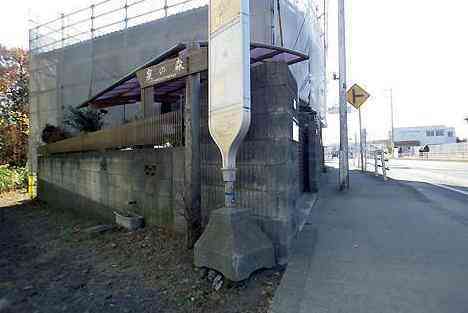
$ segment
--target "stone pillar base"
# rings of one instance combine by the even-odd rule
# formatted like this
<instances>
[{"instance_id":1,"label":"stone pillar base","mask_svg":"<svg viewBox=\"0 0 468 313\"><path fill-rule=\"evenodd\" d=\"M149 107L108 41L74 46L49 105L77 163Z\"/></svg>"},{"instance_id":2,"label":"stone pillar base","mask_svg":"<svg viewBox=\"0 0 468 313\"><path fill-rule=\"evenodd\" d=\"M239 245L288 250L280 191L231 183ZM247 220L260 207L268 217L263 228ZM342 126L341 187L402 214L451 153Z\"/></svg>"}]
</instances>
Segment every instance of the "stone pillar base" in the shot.
<instances>
[{"instance_id":1,"label":"stone pillar base","mask_svg":"<svg viewBox=\"0 0 468 313\"><path fill-rule=\"evenodd\" d=\"M262 268L270 268L275 266L275 262L274 251L272 243L250 216L250 209L226 208L221 208L212 212L210 220L206 229L195 245L194 252L194 262L196 266L210 268L219 271L227 278L233 281L240 281L248 278L252 272Z\"/></svg>"}]
</instances>

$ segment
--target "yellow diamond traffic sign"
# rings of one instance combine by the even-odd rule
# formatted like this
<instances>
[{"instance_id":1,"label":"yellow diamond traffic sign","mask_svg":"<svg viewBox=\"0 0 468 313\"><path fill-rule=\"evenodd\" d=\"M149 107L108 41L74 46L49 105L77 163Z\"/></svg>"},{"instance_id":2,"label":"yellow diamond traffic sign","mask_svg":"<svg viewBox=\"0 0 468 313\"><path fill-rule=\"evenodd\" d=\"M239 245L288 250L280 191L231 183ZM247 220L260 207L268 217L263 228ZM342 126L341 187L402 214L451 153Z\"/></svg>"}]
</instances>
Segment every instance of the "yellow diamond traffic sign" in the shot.
<instances>
[{"instance_id":1,"label":"yellow diamond traffic sign","mask_svg":"<svg viewBox=\"0 0 468 313\"><path fill-rule=\"evenodd\" d=\"M366 101L370 96L370 94L363 89L363 88L356 84L354 84L347 92L347 101L357 109L359 109Z\"/></svg>"}]
</instances>

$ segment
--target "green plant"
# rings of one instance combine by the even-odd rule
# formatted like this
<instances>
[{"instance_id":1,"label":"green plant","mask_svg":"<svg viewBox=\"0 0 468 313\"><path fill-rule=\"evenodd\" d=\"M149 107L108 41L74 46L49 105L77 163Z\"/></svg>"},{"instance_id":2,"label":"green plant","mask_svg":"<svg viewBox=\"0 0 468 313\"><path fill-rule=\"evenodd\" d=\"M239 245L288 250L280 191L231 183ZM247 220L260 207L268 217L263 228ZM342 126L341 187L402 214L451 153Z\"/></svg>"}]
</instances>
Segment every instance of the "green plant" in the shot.
<instances>
[{"instance_id":1,"label":"green plant","mask_svg":"<svg viewBox=\"0 0 468 313\"><path fill-rule=\"evenodd\" d=\"M2 165L0 168L0 193L22 188L26 187L28 183L28 170L24 167L10 167L7 165Z\"/></svg>"},{"instance_id":2,"label":"green plant","mask_svg":"<svg viewBox=\"0 0 468 313\"><path fill-rule=\"evenodd\" d=\"M102 118L104 114L103 112L87 108L83 109L79 109L70 107L67 119L63 122L67 125L77 130L85 132L93 132L101 129L103 124Z\"/></svg>"},{"instance_id":3,"label":"green plant","mask_svg":"<svg viewBox=\"0 0 468 313\"><path fill-rule=\"evenodd\" d=\"M50 124L46 124L46 125L43 130L41 136L43 142L48 144L51 143L59 141L67 138L67 134L59 127Z\"/></svg>"},{"instance_id":4,"label":"green plant","mask_svg":"<svg viewBox=\"0 0 468 313\"><path fill-rule=\"evenodd\" d=\"M16 169L15 167L16 177L16 188L26 188L28 185L28 180L29 172L27 168L25 167L17 167Z\"/></svg>"},{"instance_id":5,"label":"green plant","mask_svg":"<svg viewBox=\"0 0 468 313\"><path fill-rule=\"evenodd\" d=\"M8 168L7 166L0 166L0 193L4 192L9 190L12 184L12 173Z\"/></svg>"}]
</instances>

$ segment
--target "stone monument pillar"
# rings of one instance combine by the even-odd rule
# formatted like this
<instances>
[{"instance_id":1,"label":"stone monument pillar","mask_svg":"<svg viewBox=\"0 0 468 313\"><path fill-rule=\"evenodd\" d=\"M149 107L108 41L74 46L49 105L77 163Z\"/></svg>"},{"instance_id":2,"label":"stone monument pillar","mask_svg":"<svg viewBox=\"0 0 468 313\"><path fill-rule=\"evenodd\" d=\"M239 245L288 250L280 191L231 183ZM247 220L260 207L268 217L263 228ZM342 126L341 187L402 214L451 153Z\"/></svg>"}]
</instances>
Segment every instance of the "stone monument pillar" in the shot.
<instances>
[{"instance_id":1,"label":"stone monument pillar","mask_svg":"<svg viewBox=\"0 0 468 313\"><path fill-rule=\"evenodd\" d=\"M236 163L237 152L250 126L250 25L249 0L211 0L209 10L209 127L211 135L219 148L222 156L223 166L222 172L225 185L225 207L212 212L209 223L205 231L195 245L194 257L195 265L212 268L221 272L229 279L236 281L246 279L254 271L261 268L275 266L273 246L271 242L251 218L249 209L236 208L235 195Z\"/></svg>"}]
</instances>

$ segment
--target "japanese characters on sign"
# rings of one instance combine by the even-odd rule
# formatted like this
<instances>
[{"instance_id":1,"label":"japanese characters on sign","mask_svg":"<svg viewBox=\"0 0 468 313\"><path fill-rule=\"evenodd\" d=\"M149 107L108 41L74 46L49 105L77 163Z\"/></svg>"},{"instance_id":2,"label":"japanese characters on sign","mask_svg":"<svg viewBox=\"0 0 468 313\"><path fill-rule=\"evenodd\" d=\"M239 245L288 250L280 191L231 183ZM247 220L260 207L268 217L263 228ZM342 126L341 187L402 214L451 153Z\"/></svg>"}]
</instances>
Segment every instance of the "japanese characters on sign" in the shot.
<instances>
[{"instance_id":1,"label":"japanese characters on sign","mask_svg":"<svg viewBox=\"0 0 468 313\"><path fill-rule=\"evenodd\" d=\"M207 48L203 47L190 52L183 57L174 58L156 65L151 66L140 70L137 72L137 76L140 83L141 88L146 88L154 85L158 85L168 81L181 78L185 76L208 70L208 53Z\"/></svg>"},{"instance_id":2,"label":"japanese characters on sign","mask_svg":"<svg viewBox=\"0 0 468 313\"><path fill-rule=\"evenodd\" d=\"M239 18L241 1L239 0L212 0L210 4L211 8L210 13L210 22L211 24L210 29L210 33L214 33L216 31L221 27L233 20L238 16Z\"/></svg>"},{"instance_id":3,"label":"japanese characters on sign","mask_svg":"<svg viewBox=\"0 0 468 313\"><path fill-rule=\"evenodd\" d=\"M146 68L138 73L138 77L142 88L160 83L181 77L189 74L188 69L187 62L187 58L178 57L154 66Z\"/></svg>"},{"instance_id":4,"label":"japanese characters on sign","mask_svg":"<svg viewBox=\"0 0 468 313\"><path fill-rule=\"evenodd\" d=\"M249 0L211 0L210 4L209 65L209 124L210 132L222 155L224 169L231 169L235 168L236 153L250 126L250 38L249 15Z\"/></svg>"}]
</instances>

